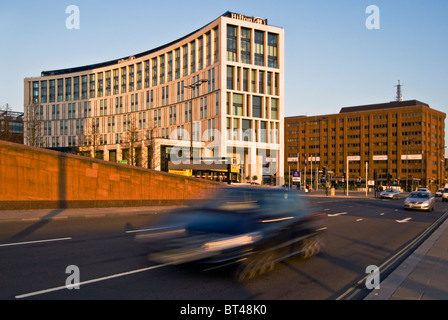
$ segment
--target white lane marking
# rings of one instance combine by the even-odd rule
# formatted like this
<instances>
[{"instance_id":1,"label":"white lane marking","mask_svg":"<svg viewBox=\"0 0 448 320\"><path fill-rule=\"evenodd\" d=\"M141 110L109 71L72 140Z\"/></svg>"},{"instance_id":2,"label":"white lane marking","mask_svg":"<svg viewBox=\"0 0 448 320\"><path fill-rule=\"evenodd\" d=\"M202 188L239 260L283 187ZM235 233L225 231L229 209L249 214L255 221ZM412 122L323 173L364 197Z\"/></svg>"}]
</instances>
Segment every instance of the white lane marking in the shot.
<instances>
[{"instance_id":1,"label":"white lane marking","mask_svg":"<svg viewBox=\"0 0 448 320\"><path fill-rule=\"evenodd\" d=\"M362 221L363 221L363 218L360 218L356 220L357 222Z\"/></svg>"},{"instance_id":2,"label":"white lane marking","mask_svg":"<svg viewBox=\"0 0 448 320\"><path fill-rule=\"evenodd\" d=\"M95 279L93 279L77 283L57 287L28 293L15 296L16 299L20 299L43 294L51 292L58 291L71 288L77 286L85 285L88 284L107 280L115 278L129 275L133 274L147 271L163 267L170 264L163 264L140 269L135 270L116 274Z\"/></svg>"},{"instance_id":3,"label":"white lane marking","mask_svg":"<svg viewBox=\"0 0 448 320\"><path fill-rule=\"evenodd\" d=\"M347 214L347 212L339 212L341 213L332 214L328 214L328 217L334 217Z\"/></svg>"},{"instance_id":4,"label":"white lane marking","mask_svg":"<svg viewBox=\"0 0 448 320\"><path fill-rule=\"evenodd\" d=\"M380 213L380 216L383 216L384 214L385 213Z\"/></svg>"},{"instance_id":5,"label":"white lane marking","mask_svg":"<svg viewBox=\"0 0 448 320\"><path fill-rule=\"evenodd\" d=\"M73 238L69 237L67 237L65 238L50 239L42 240L30 241L13 243L1 244L0 243L0 247L14 246L21 245L31 244L40 243L50 242L61 241L70 240Z\"/></svg>"},{"instance_id":6,"label":"white lane marking","mask_svg":"<svg viewBox=\"0 0 448 320\"><path fill-rule=\"evenodd\" d=\"M408 222L413 218L406 218L402 220L394 220L399 223L404 223Z\"/></svg>"},{"instance_id":7,"label":"white lane marking","mask_svg":"<svg viewBox=\"0 0 448 320\"><path fill-rule=\"evenodd\" d=\"M167 227L163 227L151 228L142 229L130 230L124 232L126 233L134 233L150 231L161 230L167 229L171 229L176 227L178 226L171 226Z\"/></svg>"}]
</instances>

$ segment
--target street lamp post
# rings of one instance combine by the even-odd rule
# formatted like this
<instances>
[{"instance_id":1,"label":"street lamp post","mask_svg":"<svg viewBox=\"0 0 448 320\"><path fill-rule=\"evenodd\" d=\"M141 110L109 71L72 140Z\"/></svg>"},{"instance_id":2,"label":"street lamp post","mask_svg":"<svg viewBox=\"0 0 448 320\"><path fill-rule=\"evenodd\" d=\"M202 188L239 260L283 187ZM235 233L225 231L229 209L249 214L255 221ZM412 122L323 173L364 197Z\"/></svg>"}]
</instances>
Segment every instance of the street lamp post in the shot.
<instances>
[{"instance_id":1,"label":"street lamp post","mask_svg":"<svg viewBox=\"0 0 448 320\"><path fill-rule=\"evenodd\" d=\"M406 146L407 146L406 163L406 187L405 192L407 192L408 186L408 174L409 158L409 144L410 142L415 140L417 138L411 138L406 140L407 141Z\"/></svg>"},{"instance_id":2,"label":"street lamp post","mask_svg":"<svg viewBox=\"0 0 448 320\"><path fill-rule=\"evenodd\" d=\"M191 102L191 106L190 125L190 162L192 165L193 157L193 102L192 104L193 98L194 90L199 87L203 84L208 82L208 80L206 79L200 79L190 84L192 85L187 85L184 87L191 89L192 89L192 95L189 101L188 102ZM188 107L188 103L187 104Z\"/></svg>"},{"instance_id":3,"label":"street lamp post","mask_svg":"<svg viewBox=\"0 0 448 320\"><path fill-rule=\"evenodd\" d=\"M444 147L439 147L437 150L437 185L436 187L437 189L441 187L440 179L441 173L441 168L440 163L442 160L441 158L439 161L440 155L440 150L444 150L447 146L442 146Z\"/></svg>"}]
</instances>

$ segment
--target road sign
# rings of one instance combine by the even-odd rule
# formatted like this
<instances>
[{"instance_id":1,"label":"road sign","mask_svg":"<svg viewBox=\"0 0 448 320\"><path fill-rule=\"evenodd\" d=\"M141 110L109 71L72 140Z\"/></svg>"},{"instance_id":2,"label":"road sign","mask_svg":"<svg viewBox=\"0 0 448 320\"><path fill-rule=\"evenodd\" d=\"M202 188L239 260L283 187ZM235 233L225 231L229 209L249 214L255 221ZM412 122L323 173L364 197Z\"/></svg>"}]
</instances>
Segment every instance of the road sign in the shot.
<instances>
[{"instance_id":1,"label":"road sign","mask_svg":"<svg viewBox=\"0 0 448 320\"><path fill-rule=\"evenodd\" d=\"M299 171L293 171L292 180L294 182L299 182L301 181L300 177L301 179L301 172Z\"/></svg>"}]
</instances>

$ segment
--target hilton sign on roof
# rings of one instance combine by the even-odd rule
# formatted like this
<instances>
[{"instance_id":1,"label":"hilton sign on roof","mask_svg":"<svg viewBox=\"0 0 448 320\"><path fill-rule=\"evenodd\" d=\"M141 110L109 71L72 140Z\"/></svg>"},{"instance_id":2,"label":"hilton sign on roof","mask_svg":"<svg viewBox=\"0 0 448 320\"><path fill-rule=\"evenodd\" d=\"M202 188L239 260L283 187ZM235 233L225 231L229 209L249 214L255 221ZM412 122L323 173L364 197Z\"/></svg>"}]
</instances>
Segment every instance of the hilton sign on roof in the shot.
<instances>
[{"instance_id":1,"label":"hilton sign on roof","mask_svg":"<svg viewBox=\"0 0 448 320\"><path fill-rule=\"evenodd\" d=\"M223 15L229 17L231 17L229 18L245 21L259 24L266 25L267 25L267 19L263 19L258 17L254 17L246 16L241 14L229 12L227 12Z\"/></svg>"}]
</instances>

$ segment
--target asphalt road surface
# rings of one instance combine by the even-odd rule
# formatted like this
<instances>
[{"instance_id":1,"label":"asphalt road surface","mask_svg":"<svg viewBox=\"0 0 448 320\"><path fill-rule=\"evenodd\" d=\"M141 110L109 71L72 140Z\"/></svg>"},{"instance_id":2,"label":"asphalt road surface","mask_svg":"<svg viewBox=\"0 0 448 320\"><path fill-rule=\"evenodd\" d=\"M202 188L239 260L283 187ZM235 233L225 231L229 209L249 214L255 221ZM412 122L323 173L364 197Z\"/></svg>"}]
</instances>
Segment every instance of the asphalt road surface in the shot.
<instances>
[{"instance_id":1,"label":"asphalt road surface","mask_svg":"<svg viewBox=\"0 0 448 320\"><path fill-rule=\"evenodd\" d=\"M273 271L244 282L238 282L227 269L204 272L189 267L153 264L147 260L147 250L145 246L134 241L134 236L154 219L155 215L133 215L116 217L70 218L65 220L0 222L0 299L5 300L31 299L36 300L184 300L311 300L362 299L367 292L363 281L367 275L366 268L372 265L381 266L391 261L448 210L448 205L437 199L436 210L432 212L409 211L403 210L403 200L352 199L316 197L311 200L327 212L325 246L319 255L305 260L296 257L277 264ZM79 281L80 285L70 289L66 285L75 284Z\"/></svg>"}]
</instances>

